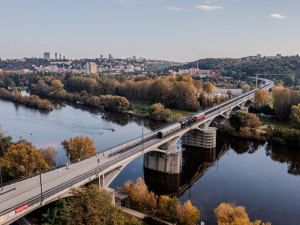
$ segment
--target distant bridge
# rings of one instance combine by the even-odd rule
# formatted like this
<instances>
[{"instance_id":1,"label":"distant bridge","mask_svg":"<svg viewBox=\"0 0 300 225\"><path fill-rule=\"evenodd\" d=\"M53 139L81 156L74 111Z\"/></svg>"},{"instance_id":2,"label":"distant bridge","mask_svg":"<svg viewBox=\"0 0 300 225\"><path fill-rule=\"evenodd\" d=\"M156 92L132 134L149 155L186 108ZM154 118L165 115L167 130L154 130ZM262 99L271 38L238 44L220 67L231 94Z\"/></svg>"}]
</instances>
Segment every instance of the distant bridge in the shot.
<instances>
[{"instance_id":1,"label":"distant bridge","mask_svg":"<svg viewBox=\"0 0 300 225\"><path fill-rule=\"evenodd\" d=\"M41 174L41 183L40 176L36 176L11 184L4 186L2 191L0 191L0 224L9 224L42 206L70 195L70 190L92 182L99 184L99 187L108 187L121 171L132 161L142 155L149 152L159 152L166 153L169 149L173 148L180 138L192 130L205 131L217 118L230 118L232 112L236 110L245 108L247 104L253 102L256 89L247 93L218 105L212 108L205 110L205 118L193 123L160 139L157 132L153 132L129 142L110 149L101 154L71 165L67 168L65 167ZM259 79L265 83L263 89L267 91L271 90L274 86L274 82L264 79ZM169 126L174 126L172 124L165 127L164 130Z\"/></svg>"}]
</instances>

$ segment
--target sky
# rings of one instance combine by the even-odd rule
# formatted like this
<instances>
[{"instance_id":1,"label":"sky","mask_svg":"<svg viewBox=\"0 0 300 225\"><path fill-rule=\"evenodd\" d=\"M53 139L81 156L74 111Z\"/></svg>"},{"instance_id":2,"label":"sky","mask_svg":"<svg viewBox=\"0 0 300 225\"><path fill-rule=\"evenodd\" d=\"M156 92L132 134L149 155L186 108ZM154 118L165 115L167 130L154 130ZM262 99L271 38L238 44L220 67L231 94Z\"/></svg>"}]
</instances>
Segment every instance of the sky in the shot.
<instances>
[{"instance_id":1,"label":"sky","mask_svg":"<svg viewBox=\"0 0 300 225\"><path fill-rule=\"evenodd\" d=\"M54 52L63 53L70 57L87 58L96 58L102 54L106 58L110 53L115 57L125 58L134 56L155 59L163 59L182 62L194 61L201 58L238 57L260 54L265 55L274 55L279 53L283 55L295 55L300 53L300 0L295 0L0 0L0 58L43 57L43 52L51 52L53 57Z\"/></svg>"}]
</instances>

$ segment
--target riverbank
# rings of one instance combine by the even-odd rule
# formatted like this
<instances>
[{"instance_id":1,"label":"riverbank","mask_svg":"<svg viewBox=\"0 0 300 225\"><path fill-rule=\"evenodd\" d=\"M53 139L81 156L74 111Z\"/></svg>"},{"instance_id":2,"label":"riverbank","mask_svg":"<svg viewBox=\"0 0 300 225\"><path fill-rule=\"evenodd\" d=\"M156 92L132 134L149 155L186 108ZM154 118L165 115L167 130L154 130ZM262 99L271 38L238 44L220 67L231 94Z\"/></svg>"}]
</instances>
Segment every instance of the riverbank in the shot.
<instances>
[{"instance_id":1,"label":"riverbank","mask_svg":"<svg viewBox=\"0 0 300 225\"><path fill-rule=\"evenodd\" d=\"M218 129L219 134L225 134L233 136L250 140L255 140L274 143L281 145L283 147L289 146L294 148L300 150L298 147L300 147L300 130L285 128L287 129L283 129L279 127L273 127L269 125L269 126L264 125L256 129L252 128L241 128L240 131L236 131L234 128L227 126L222 126L224 127Z\"/></svg>"}]
</instances>

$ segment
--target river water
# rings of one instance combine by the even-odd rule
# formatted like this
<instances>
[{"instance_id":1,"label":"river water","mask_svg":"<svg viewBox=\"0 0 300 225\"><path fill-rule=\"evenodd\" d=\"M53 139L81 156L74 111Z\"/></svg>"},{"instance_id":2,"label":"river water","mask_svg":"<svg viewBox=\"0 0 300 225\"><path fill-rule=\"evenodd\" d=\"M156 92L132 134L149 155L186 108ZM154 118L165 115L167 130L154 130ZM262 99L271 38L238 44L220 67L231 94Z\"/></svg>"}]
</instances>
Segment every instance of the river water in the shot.
<instances>
[{"instance_id":1,"label":"river water","mask_svg":"<svg viewBox=\"0 0 300 225\"><path fill-rule=\"evenodd\" d=\"M135 180L139 177L144 178L149 188L159 194L171 194L179 197L180 201L190 200L200 211L201 220L208 224L216 224L213 211L222 201L245 206L251 220L260 219L265 222L269 221L273 224L293 225L300 224L300 152L292 149L286 150L277 146L271 146L266 143L255 142L218 135L217 148L213 150L198 149L184 146L184 151L180 154L181 160L181 175L168 175L148 170L143 168L143 157L139 157L128 165L112 183L111 187L115 188L123 185L128 179ZM0 125L16 142L20 139L26 139L39 149L51 146L57 150L57 163L66 163L66 156L60 143L66 139L81 135L88 136L94 139L94 143L98 153L111 146L119 144L148 132L159 127L161 123L125 114L115 113L106 113L79 105L71 105L61 102L54 104L55 108L52 112L44 112L0 99ZM178 146L182 146L179 141Z\"/></svg>"}]
</instances>

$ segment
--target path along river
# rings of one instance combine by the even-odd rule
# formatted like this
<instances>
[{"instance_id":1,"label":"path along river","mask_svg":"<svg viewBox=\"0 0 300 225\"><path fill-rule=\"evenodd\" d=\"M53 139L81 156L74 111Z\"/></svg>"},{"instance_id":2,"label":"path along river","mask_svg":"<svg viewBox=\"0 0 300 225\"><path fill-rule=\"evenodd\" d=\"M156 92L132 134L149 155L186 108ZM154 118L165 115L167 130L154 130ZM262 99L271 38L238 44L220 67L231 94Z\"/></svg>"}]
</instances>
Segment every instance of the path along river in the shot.
<instances>
[{"instance_id":1,"label":"path along river","mask_svg":"<svg viewBox=\"0 0 300 225\"><path fill-rule=\"evenodd\" d=\"M223 201L245 206L251 220L260 219L265 222L269 220L273 224L291 225L300 224L300 152L292 149L286 150L280 147L271 146L266 143L254 142L218 135L217 150L210 151L185 147L185 151L180 154L181 160L181 175L167 175L143 169L143 157L138 158L128 165L110 186L115 188L124 184L128 179L135 180L139 177L143 177L150 189L159 194L170 194L177 195L181 201L191 200L193 205L197 206L201 213L201 220L209 224L216 224L213 210ZM66 156L60 143L64 140L81 135L88 136L94 139L98 153L111 146L116 145L146 133L161 126L161 123L125 114L103 112L79 105L71 105L61 102L54 104L55 108L52 112L44 112L0 99L0 125L14 140L25 139L29 141L38 148L53 146L57 152L57 163L66 163ZM221 149L228 145L228 150ZM182 145L179 141L178 146Z\"/></svg>"}]
</instances>

